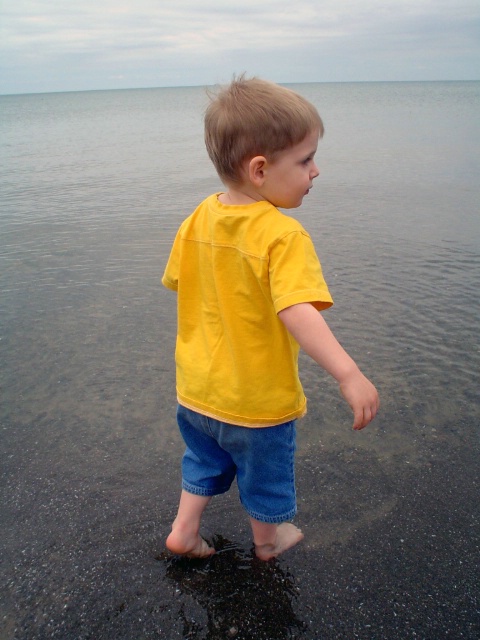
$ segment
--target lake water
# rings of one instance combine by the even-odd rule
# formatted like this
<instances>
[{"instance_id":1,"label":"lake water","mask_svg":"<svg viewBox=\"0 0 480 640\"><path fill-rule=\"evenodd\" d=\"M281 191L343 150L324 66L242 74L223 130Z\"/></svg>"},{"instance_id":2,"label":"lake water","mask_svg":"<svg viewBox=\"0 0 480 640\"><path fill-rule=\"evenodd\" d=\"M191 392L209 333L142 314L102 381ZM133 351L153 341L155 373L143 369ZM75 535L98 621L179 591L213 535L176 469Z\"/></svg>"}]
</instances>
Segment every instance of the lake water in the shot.
<instances>
[{"instance_id":1,"label":"lake water","mask_svg":"<svg viewBox=\"0 0 480 640\"><path fill-rule=\"evenodd\" d=\"M478 482L480 358L480 82L292 84L317 106L327 129L316 156L321 173L302 208L293 212L312 235L336 305L324 314L340 340L378 387L382 402L381 414L364 433L352 434L349 413L331 382L304 356L300 360L310 413L299 424L298 479L299 523L306 535L305 543L270 568L258 567L249 555L249 530L234 495L222 497L207 511L205 527L223 552L209 568L181 569L162 554L163 541L177 506L181 444L175 423L174 361L175 296L159 283L177 226L207 194L222 189L203 147L202 114L207 102L203 88L187 88L1 96L0 304L2 499L1 543L6 566L2 610L6 638L226 638L335 638L478 637ZM227 573L243 579L244 597L240 610L231 609L236 587L222 582ZM275 613L269 601L280 602L288 615L268 631L261 631ZM271 599L262 603L264 613L252 618L258 580Z\"/></svg>"}]
</instances>

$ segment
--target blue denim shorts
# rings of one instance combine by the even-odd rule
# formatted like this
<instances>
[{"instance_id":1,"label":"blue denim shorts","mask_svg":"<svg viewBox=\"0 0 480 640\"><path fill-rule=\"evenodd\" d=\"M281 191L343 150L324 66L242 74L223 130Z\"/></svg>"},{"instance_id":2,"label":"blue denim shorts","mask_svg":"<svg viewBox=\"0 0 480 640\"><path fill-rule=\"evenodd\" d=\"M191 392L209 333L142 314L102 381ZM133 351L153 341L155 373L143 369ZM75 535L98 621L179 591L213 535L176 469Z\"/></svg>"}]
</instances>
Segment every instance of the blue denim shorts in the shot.
<instances>
[{"instance_id":1,"label":"blue denim shorts","mask_svg":"<svg viewBox=\"0 0 480 640\"><path fill-rule=\"evenodd\" d=\"M242 506L253 519L268 523L280 523L292 519L296 512L296 500L294 470L294 458L296 447L296 429L295 420L277 426L258 428L250 428L228 424L198 413L179 405L177 413L178 424L187 448L182 460L182 486L184 490L195 495L212 496L227 492L236 476Z\"/></svg>"}]
</instances>

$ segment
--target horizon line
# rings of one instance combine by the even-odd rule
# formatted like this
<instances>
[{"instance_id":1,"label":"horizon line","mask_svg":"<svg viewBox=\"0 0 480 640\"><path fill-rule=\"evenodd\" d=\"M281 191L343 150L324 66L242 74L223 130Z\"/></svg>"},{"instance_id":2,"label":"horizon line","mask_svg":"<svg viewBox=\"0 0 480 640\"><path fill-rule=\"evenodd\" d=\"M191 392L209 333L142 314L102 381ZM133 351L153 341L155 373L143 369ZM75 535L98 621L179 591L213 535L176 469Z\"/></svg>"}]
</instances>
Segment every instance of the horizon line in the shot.
<instances>
[{"instance_id":1,"label":"horizon line","mask_svg":"<svg viewBox=\"0 0 480 640\"><path fill-rule=\"evenodd\" d=\"M167 89L180 89L209 88L217 86L221 86L227 83L216 83L210 84L203 83L192 85L165 85L153 86L131 87L125 87L94 89L73 89L46 91L23 91L16 93L0 93L0 97L6 97L34 95L44 95L70 93L83 93L96 92L119 91L137 91ZM276 82L276 84L288 86L289 85L333 84L382 84L445 83L471 83L480 82L480 79L446 79L440 80L374 80L320 81L282 82Z\"/></svg>"}]
</instances>

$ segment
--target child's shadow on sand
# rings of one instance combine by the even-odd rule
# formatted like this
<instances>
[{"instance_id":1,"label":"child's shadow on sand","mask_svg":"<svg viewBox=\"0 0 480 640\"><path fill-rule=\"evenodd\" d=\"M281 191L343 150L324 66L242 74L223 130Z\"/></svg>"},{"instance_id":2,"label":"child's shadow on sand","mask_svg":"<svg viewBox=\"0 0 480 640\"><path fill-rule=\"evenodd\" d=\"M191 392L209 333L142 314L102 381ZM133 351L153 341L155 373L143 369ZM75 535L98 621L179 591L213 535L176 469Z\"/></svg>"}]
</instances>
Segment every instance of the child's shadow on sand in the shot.
<instances>
[{"instance_id":1,"label":"child's shadow on sand","mask_svg":"<svg viewBox=\"0 0 480 640\"><path fill-rule=\"evenodd\" d=\"M234 638L245 640L281 640L294 637L291 632L304 630L304 624L297 619L291 603L299 595L293 577L281 569L276 561L263 562L258 560L252 552L248 552L220 536L216 536L210 543L215 547L217 553L207 560L191 560L178 557L159 557L167 563L166 576L175 582L180 592L191 596L207 614L207 625L206 629L185 612L185 605L181 606L179 615L183 622L183 638L207 638L211 640Z\"/></svg>"}]
</instances>

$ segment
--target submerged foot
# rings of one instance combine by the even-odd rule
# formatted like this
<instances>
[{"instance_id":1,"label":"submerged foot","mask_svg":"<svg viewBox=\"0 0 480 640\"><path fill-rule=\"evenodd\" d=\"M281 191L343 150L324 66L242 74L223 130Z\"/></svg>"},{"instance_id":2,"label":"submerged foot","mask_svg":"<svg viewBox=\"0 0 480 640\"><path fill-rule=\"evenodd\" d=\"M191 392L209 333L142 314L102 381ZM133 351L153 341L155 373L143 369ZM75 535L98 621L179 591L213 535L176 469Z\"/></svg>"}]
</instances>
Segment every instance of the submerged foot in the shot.
<instances>
[{"instance_id":1,"label":"submerged foot","mask_svg":"<svg viewBox=\"0 0 480 640\"><path fill-rule=\"evenodd\" d=\"M167 547L172 553L190 558L207 558L215 553L215 549L209 545L199 534L192 535L173 529L166 541Z\"/></svg>"},{"instance_id":2,"label":"submerged foot","mask_svg":"<svg viewBox=\"0 0 480 640\"><path fill-rule=\"evenodd\" d=\"M255 553L258 558L265 561L272 559L299 543L304 537L303 532L291 523L282 523L277 526L275 542L272 544L255 545Z\"/></svg>"}]
</instances>

